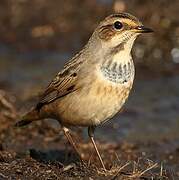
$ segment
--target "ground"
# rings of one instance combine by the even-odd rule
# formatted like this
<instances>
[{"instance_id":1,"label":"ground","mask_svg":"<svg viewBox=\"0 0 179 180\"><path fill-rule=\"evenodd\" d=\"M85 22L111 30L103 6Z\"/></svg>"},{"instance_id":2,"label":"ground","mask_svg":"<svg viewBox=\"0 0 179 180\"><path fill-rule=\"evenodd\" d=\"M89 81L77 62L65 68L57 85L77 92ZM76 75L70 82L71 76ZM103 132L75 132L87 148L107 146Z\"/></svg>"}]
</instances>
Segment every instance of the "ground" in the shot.
<instances>
[{"instance_id":1,"label":"ground","mask_svg":"<svg viewBox=\"0 0 179 180\"><path fill-rule=\"evenodd\" d=\"M103 172L99 163L96 155L90 142L86 139L82 139L82 129L73 129L73 135L84 158L85 163L81 163L71 147L67 142L61 130L52 124L47 119L41 122L37 122L25 128L13 128L14 123L18 118L18 114L14 105L14 100L12 96L8 96L4 91L1 91L1 99L0 103L1 107L0 118L1 122L0 135L1 144L0 155L0 179L91 179L152 179L175 179L179 178L179 170L178 166L179 162L179 150L177 146L172 148L165 148L171 144L165 139L161 142L151 143L147 142L139 143L133 143L124 141L110 142L97 140L97 144L99 148L108 170L107 172Z\"/></svg>"}]
</instances>

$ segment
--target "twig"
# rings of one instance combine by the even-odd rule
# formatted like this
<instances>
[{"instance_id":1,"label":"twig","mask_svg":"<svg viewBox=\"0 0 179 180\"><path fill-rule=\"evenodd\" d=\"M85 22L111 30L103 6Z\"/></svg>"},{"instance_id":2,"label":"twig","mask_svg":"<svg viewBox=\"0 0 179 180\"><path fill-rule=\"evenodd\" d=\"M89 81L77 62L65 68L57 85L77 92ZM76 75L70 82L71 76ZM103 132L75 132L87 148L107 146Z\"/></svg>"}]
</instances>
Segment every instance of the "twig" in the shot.
<instances>
[{"instance_id":1,"label":"twig","mask_svg":"<svg viewBox=\"0 0 179 180\"><path fill-rule=\"evenodd\" d=\"M120 174L121 170L128 166L128 165L132 163L128 162L127 163L123 165L123 166L119 168L118 172L116 174L111 180L115 180L115 177L116 179L119 174Z\"/></svg>"},{"instance_id":2,"label":"twig","mask_svg":"<svg viewBox=\"0 0 179 180\"><path fill-rule=\"evenodd\" d=\"M161 178L163 175L163 163L161 163L160 174Z\"/></svg>"},{"instance_id":3,"label":"twig","mask_svg":"<svg viewBox=\"0 0 179 180\"><path fill-rule=\"evenodd\" d=\"M154 164L145 170L140 173L141 172L137 173L134 174L128 177L131 177L129 178L140 177L148 171L158 166L158 164L156 163Z\"/></svg>"},{"instance_id":4,"label":"twig","mask_svg":"<svg viewBox=\"0 0 179 180\"><path fill-rule=\"evenodd\" d=\"M65 166L62 171L63 172L67 171L75 167L75 164L70 164L66 166Z\"/></svg>"}]
</instances>

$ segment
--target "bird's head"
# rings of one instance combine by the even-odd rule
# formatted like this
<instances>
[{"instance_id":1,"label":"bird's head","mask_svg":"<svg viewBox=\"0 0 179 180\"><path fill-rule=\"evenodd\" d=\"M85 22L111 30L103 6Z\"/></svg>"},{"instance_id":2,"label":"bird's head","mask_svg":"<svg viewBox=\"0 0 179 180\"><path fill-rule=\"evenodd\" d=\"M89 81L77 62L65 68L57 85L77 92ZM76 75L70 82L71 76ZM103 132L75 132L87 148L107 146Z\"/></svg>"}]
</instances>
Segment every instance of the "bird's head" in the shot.
<instances>
[{"instance_id":1,"label":"bird's head","mask_svg":"<svg viewBox=\"0 0 179 180\"><path fill-rule=\"evenodd\" d=\"M153 30L144 26L139 20L139 19L134 16L127 13L119 13L117 14L113 14L107 17L99 24L94 33L97 37L101 43L103 47L113 48L118 46L121 44L126 45L126 48L131 49L134 42L134 41L138 35L145 33L149 33L154 31Z\"/></svg>"}]
</instances>

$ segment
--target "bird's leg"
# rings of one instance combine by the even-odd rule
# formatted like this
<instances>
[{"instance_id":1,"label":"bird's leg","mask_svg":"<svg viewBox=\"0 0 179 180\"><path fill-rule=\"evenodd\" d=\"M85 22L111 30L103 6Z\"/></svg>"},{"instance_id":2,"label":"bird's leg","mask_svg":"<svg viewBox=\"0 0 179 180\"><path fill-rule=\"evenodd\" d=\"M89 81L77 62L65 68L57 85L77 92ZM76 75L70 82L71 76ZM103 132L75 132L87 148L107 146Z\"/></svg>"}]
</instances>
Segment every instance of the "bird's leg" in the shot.
<instances>
[{"instance_id":1,"label":"bird's leg","mask_svg":"<svg viewBox=\"0 0 179 180\"><path fill-rule=\"evenodd\" d=\"M81 161L83 162L83 160L79 151L78 152L78 148L77 148L75 143L72 138L72 137L68 128L64 127L62 127L64 133L67 139L74 149L75 151L78 155Z\"/></svg>"},{"instance_id":2,"label":"bird's leg","mask_svg":"<svg viewBox=\"0 0 179 180\"><path fill-rule=\"evenodd\" d=\"M95 128L93 126L89 126L91 127L88 127L88 134L91 141L97 154L101 164L104 170L105 172L106 170L106 169L104 165L103 161L97 147L95 142L94 139L94 132Z\"/></svg>"}]
</instances>

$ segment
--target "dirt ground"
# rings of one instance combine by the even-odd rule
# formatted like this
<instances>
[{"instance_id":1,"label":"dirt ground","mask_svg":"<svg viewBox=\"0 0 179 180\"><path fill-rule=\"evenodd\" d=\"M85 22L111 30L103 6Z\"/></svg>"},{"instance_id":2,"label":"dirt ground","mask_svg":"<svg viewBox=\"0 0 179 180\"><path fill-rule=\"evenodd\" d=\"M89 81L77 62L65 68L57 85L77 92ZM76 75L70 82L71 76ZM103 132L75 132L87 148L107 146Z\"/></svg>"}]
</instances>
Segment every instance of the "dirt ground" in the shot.
<instances>
[{"instance_id":1,"label":"dirt ground","mask_svg":"<svg viewBox=\"0 0 179 180\"><path fill-rule=\"evenodd\" d=\"M179 179L179 146L174 147L174 143L172 141L172 149L170 145L171 143L164 139L160 142L156 143L142 142L144 143L132 143L124 141L116 142L108 141L101 141L97 140L97 145L98 145L108 171L104 173L101 168L96 155L90 143L82 138L82 129L76 129L73 131L73 135L81 153L82 153L85 163L80 162L73 150L67 142L61 130L52 124L47 119L41 122L37 122L25 128L14 128L13 125L18 117L18 113L15 107L15 100L13 96L9 96L3 91L1 91L0 105L1 109L0 114L0 119L1 123L0 130L0 179L91 179L153 179Z\"/></svg>"}]
</instances>

